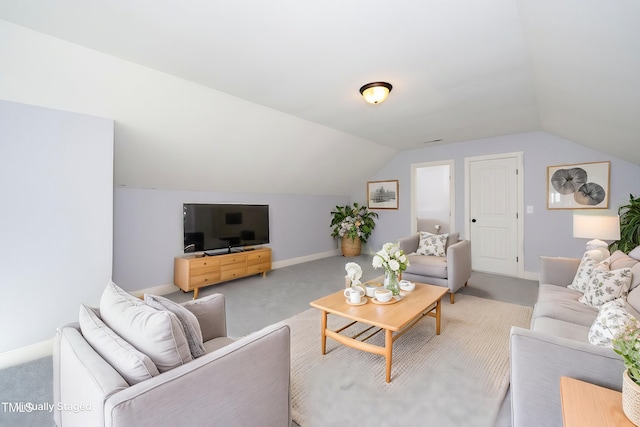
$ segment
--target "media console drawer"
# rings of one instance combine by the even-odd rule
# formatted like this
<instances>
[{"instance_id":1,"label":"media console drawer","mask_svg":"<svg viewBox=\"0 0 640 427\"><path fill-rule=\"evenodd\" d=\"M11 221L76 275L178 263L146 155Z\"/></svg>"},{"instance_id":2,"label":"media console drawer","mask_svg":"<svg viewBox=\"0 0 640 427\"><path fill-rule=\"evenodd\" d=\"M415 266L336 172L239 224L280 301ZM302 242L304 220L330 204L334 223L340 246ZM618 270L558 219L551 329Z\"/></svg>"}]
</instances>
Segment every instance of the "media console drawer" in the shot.
<instances>
[{"instance_id":1,"label":"media console drawer","mask_svg":"<svg viewBox=\"0 0 640 427\"><path fill-rule=\"evenodd\" d=\"M271 270L271 249L262 247L241 253L224 254L212 256L185 255L174 259L174 284L185 292L194 291L194 299L198 298L198 288L256 274L266 275L266 272Z\"/></svg>"}]
</instances>

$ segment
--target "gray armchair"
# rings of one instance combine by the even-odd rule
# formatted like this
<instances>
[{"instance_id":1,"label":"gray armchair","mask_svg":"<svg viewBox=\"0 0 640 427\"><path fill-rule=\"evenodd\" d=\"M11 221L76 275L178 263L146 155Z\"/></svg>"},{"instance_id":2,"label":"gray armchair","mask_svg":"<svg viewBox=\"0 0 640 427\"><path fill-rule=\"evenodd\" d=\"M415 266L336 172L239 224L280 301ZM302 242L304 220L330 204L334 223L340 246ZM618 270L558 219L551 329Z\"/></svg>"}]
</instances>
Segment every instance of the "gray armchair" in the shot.
<instances>
[{"instance_id":1,"label":"gray armchair","mask_svg":"<svg viewBox=\"0 0 640 427\"><path fill-rule=\"evenodd\" d=\"M59 427L76 426L134 426L138 427L181 426L209 426L252 425L288 427L290 423L290 331L287 325L273 325L236 340L226 337L224 295L218 294L185 303L199 305L193 311L200 325L207 353L191 361L131 386L85 339L77 322L58 328L54 343L54 390L55 422Z\"/></svg>"},{"instance_id":2,"label":"gray armchair","mask_svg":"<svg viewBox=\"0 0 640 427\"><path fill-rule=\"evenodd\" d=\"M398 244L408 257L410 265L402 275L402 279L441 286L449 288L450 302L455 303L454 295L459 289L466 285L471 275L471 242L467 240L459 240L459 233L452 233L448 236L445 256L432 256L415 254L418 248L420 239L419 232L412 235L398 240Z\"/></svg>"}]
</instances>

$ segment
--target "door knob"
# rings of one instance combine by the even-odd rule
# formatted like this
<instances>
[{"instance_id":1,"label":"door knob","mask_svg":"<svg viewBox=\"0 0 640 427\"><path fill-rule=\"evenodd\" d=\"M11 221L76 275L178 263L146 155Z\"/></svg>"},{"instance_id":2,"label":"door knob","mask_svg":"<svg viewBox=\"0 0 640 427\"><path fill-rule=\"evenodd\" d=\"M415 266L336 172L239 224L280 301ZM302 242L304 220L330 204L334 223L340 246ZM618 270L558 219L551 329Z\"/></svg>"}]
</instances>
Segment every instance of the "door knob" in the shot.
<instances>
[{"instance_id":1,"label":"door knob","mask_svg":"<svg viewBox=\"0 0 640 427\"><path fill-rule=\"evenodd\" d=\"M475 218L470 221L474 223L476 222L476 219Z\"/></svg>"}]
</instances>

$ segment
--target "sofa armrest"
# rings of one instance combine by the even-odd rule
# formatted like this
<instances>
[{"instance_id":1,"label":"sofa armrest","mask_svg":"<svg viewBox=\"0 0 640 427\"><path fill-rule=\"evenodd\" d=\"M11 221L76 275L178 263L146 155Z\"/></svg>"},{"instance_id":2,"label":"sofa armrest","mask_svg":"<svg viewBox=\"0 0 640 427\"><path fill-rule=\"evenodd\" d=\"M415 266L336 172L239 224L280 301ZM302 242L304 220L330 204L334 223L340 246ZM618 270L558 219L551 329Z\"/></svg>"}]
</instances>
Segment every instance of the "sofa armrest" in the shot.
<instances>
[{"instance_id":1,"label":"sofa armrest","mask_svg":"<svg viewBox=\"0 0 640 427\"><path fill-rule=\"evenodd\" d=\"M465 285L469 279L472 271L471 248L471 242L468 240L461 240L449 246L447 250L447 279L449 284L449 288L452 293L455 292Z\"/></svg>"},{"instance_id":2,"label":"sofa armrest","mask_svg":"<svg viewBox=\"0 0 640 427\"><path fill-rule=\"evenodd\" d=\"M510 337L511 367L511 385L512 427L523 427L559 426L563 425L560 392L560 376L566 376L616 390L621 390L624 365L621 358L611 349L571 340L512 326Z\"/></svg>"},{"instance_id":3,"label":"sofa armrest","mask_svg":"<svg viewBox=\"0 0 640 427\"><path fill-rule=\"evenodd\" d=\"M208 341L215 338L227 336L226 322L225 301L223 294L212 294L198 299L185 302L183 306L193 313L199 321L203 337L203 341Z\"/></svg>"},{"instance_id":4,"label":"sofa armrest","mask_svg":"<svg viewBox=\"0 0 640 427\"><path fill-rule=\"evenodd\" d=\"M263 425L289 427L291 417L290 400L290 328L281 324L267 327L195 360L128 388L110 397L105 403L105 427L119 426L154 427L161 425Z\"/></svg>"},{"instance_id":5,"label":"sofa armrest","mask_svg":"<svg viewBox=\"0 0 640 427\"><path fill-rule=\"evenodd\" d=\"M412 234L413 235L399 239L397 243L398 243L400 249L404 251L405 254L408 254L416 252L418 248L420 237L419 233Z\"/></svg>"},{"instance_id":6,"label":"sofa armrest","mask_svg":"<svg viewBox=\"0 0 640 427\"><path fill-rule=\"evenodd\" d=\"M573 280L579 266L581 260L576 258L554 257L550 257L540 256L540 269L539 282L542 284L549 284L561 286L566 286L572 283Z\"/></svg>"}]
</instances>

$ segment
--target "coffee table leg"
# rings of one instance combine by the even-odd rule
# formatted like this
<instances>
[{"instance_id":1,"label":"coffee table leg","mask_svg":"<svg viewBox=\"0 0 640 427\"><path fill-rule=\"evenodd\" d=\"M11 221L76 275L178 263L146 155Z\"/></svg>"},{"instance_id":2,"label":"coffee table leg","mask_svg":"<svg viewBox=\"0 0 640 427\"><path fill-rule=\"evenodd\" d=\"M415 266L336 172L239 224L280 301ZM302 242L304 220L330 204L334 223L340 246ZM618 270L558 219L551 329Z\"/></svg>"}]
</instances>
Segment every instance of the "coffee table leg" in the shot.
<instances>
[{"instance_id":1,"label":"coffee table leg","mask_svg":"<svg viewBox=\"0 0 640 427\"><path fill-rule=\"evenodd\" d=\"M324 355L326 354L326 337L327 317L327 313L326 311L322 311L321 328L321 354Z\"/></svg>"},{"instance_id":2,"label":"coffee table leg","mask_svg":"<svg viewBox=\"0 0 640 427\"><path fill-rule=\"evenodd\" d=\"M441 324L441 300L438 300L436 304L436 334L440 336Z\"/></svg>"},{"instance_id":3,"label":"coffee table leg","mask_svg":"<svg viewBox=\"0 0 640 427\"><path fill-rule=\"evenodd\" d=\"M391 378L392 356L392 350L393 342L392 331L386 328L385 333L385 348L386 370L386 382L389 383Z\"/></svg>"}]
</instances>

